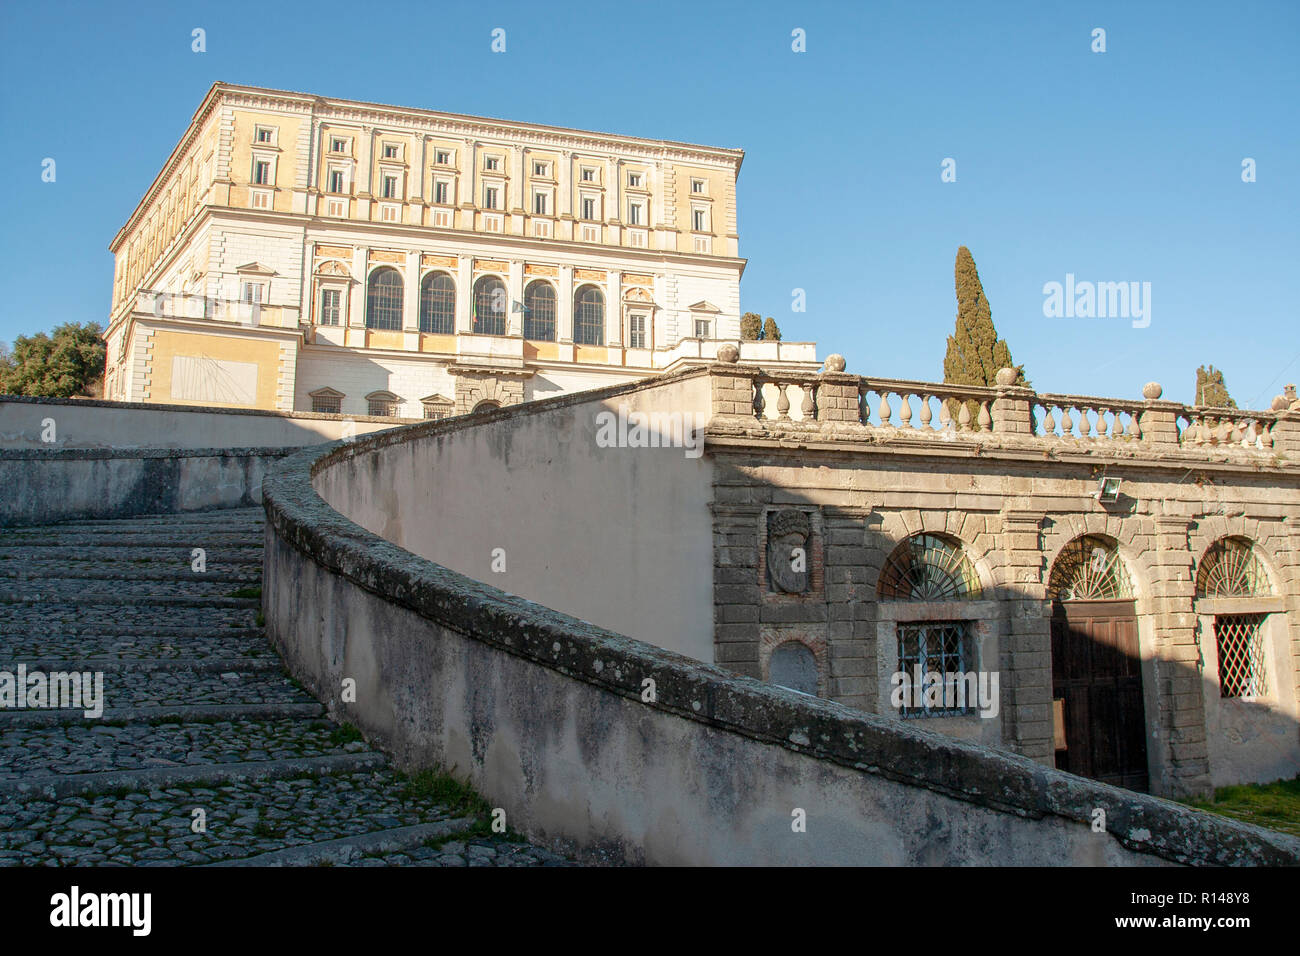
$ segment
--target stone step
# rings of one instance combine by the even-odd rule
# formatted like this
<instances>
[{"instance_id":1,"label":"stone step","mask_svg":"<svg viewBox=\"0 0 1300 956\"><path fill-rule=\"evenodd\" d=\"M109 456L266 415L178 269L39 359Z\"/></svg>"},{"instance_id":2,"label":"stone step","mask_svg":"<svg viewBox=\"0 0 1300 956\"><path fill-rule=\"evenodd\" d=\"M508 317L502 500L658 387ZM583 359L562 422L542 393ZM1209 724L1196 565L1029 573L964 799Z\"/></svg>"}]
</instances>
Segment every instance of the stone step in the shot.
<instances>
[{"instance_id":1,"label":"stone step","mask_svg":"<svg viewBox=\"0 0 1300 956\"><path fill-rule=\"evenodd\" d=\"M243 599L240 604L229 606L136 603L116 604L98 602L80 603L45 601L28 601L0 604L0 635L20 634L74 634L89 631L127 636L154 631L183 628L203 633L256 627L261 604L257 600Z\"/></svg>"},{"instance_id":2,"label":"stone step","mask_svg":"<svg viewBox=\"0 0 1300 956\"><path fill-rule=\"evenodd\" d=\"M128 629L119 628L117 634L106 634L92 629L78 630L70 628L55 634L7 633L7 629L0 628L0 659L19 661L41 658L69 660L82 657L127 661L138 658L203 661L213 658L237 658L242 660L279 659L260 628L220 629L194 628L140 628L133 634L121 633Z\"/></svg>"},{"instance_id":3,"label":"stone step","mask_svg":"<svg viewBox=\"0 0 1300 956\"><path fill-rule=\"evenodd\" d=\"M79 588L72 592L35 585L21 590L0 590L0 616L5 611L3 605L18 605L39 604L46 608L68 606L124 606L158 608L188 608L255 609L260 607L260 599L248 597L216 596L197 596L170 594L153 595L146 601L137 596L122 594L114 590L91 588Z\"/></svg>"},{"instance_id":4,"label":"stone step","mask_svg":"<svg viewBox=\"0 0 1300 956\"><path fill-rule=\"evenodd\" d=\"M82 712L70 710L0 710L0 734L27 728L74 724L90 726L101 724L121 724L137 722L152 724L171 722L248 719L319 718L325 713L324 707L317 702L305 703L268 702L264 703L181 705L142 707L108 707L96 722L85 718Z\"/></svg>"},{"instance_id":5,"label":"stone step","mask_svg":"<svg viewBox=\"0 0 1300 956\"><path fill-rule=\"evenodd\" d=\"M0 864L35 865L43 864L84 865L106 864L145 865L204 864L249 857L336 840L356 839L370 834L462 819L460 813L404 791L405 779L387 767L330 771L323 762L333 758L317 758L316 773L305 771L287 777L265 773L247 777L227 776L215 783L177 779L161 780L156 788L73 795L9 794L0 800ZM206 832L194 833L195 809L202 809ZM248 770L247 764L224 767L232 775Z\"/></svg>"},{"instance_id":6,"label":"stone step","mask_svg":"<svg viewBox=\"0 0 1300 956\"><path fill-rule=\"evenodd\" d=\"M112 530L130 526L143 525L149 526L158 525L166 526L220 524L264 524L265 512L261 507L248 507L185 512L170 514L149 514L120 518L71 519L67 521L43 526L53 528L80 528Z\"/></svg>"},{"instance_id":7,"label":"stone step","mask_svg":"<svg viewBox=\"0 0 1300 956\"><path fill-rule=\"evenodd\" d=\"M216 546L197 540L192 542L174 542L147 547L102 544L78 546L17 544L0 542L0 568L10 561L27 563L34 561L59 562L64 564L65 570L72 571L81 563L88 563L95 567L139 565L154 570L190 570L192 566L192 552L196 547L204 550L205 572L226 573L233 567L247 565L261 567L262 545Z\"/></svg>"},{"instance_id":8,"label":"stone step","mask_svg":"<svg viewBox=\"0 0 1300 956\"><path fill-rule=\"evenodd\" d=\"M57 774L59 778L85 778L117 771L159 770L171 767L235 764L332 756L365 751L367 746L326 719L289 717L252 719L238 717L224 720L140 723L107 723L99 721L15 729L0 735L0 785L35 782Z\"/></svg>"},{"instance_id":9,"label":"stone step","mask_svg":"<svg viewBox=\"0 0 1300 956\"><path fill-rule=\"evenodd\" d=\"M178 705L292 703L306 703L314 700L297 686L279 669L272 671L246 667L224 671L214 671L199 667L174 666L147 668L138 665L102 671L102 707L116 709ZM0 670L16 674L18 661L0 659ZM7 709L0 711L0 730L17 710ZM33 668L25 667L29 676L35 672ZM80 713L82 708L70 708L70 712ZM71 667L63 666L59 670L70 671Z\"/></svg>"},{"instance_id":10,"label":"stone step","mask_svg":"<svg viewBox=\"0 0 1300 956\"><path fill-rule=\"evenodd\" d=\"M0 532L0 549L28 548L33 549L59 549L63 548L98 549L136 548L153 549L204 547L210 550L220 547L229 548L260 548L263 544L261 532L248 533L220 530L183 532L169 529L150 534L137 533L123 529L117 535L74 532L57 532L47 529Z\"/></svg>"},{"instance_id":11,"label":"stone step","mask_svg":"<svg viewBox=\"0 0 1300 956\"><path fill-rule=\"evenodd\" d=\"M81 572L76 576L65 576L68 572L61 567L58 577L25 572L5 574L0 570L0 592L9 600L48 600L56 596L75 595L80 599L105 594L131 596L131 600L150 599L167 596L212 599L230 597L237 591L260 587L260 576L252 574L240 578L232 575L218 576L188 572L153 575L120 571L109 574L92 575Z\"/></svg>"}]
</instances>

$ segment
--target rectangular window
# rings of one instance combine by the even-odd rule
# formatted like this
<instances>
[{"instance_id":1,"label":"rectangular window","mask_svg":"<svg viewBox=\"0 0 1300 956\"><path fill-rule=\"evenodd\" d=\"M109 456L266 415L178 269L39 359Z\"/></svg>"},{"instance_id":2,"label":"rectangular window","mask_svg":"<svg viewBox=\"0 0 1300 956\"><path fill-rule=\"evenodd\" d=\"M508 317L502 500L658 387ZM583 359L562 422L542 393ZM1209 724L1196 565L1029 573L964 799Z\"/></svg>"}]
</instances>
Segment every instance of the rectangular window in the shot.
<instances>
[{"instance_id":1,"label":"rectangular window","mask_svg":"<svg viewBox=\"0 0 1300 956\"><path fill-rule=\"evenodd\" d=\"M243 282L241 290L241 301L251 304L256 303L260 304L263 300L263 287L262 283L256 282Z\"/></svg>"},{"instance_id":2,"label":"rectangular window","mask_svg":"<svg viewBox=\"0 0 1300 956\"><path fill-rule=\"evenodd\" d=\"M646 316L641 314L633 314L629 316L629 347L634 348L646 348Z\"/></svg>"},{"instance_id":3,"label":"rectangular window","mask_svg":"<svg viewBox=\"0 0 1300 956\"><path fill-rule=\"evenodd\" d=\"M445 166L451 165L452 161L450 151L438 150L435 153L435 164Z\"/></svg>"},{"instance_id":4,"label":"rectangular window","mask_svg":"<svg viewBox=\"0 0 1300 956\"><path fill-rule=\"evenodd\" d=\"M372 399L368 401L368 415L378 417L397 417L397 403L385 400L380 400Z\"/></svg>"},{"instance_id":5,"label":"rectangular window","mask_svg":"<svg viewBox=\"0 0 1300 956\"><path fill-rule=\"evenodd\" d=\"M533 228L534 236L540 238L551 238L551 223L547 220L538 220L533 222Z\"/></svg>"},{"instance_id":6,"label":"rectangular window","mask_svg":"<svg viewBox=\"0 0 1300 956\"><path fill-rule=\"evenodd\" d=\"M250 204L252 208L261 209L271 209L270 193L263 190L252 190L250 196Z\"/></svg>"},{"instance_id":7,"label":"rectangular window","mask_svg":"<svg viewBox=\"0 0 1300 956\"><path fill-rule=\"evenodd\" d=\"M398 178L395 176L388 175L383 177L382 192L382 198L397 198L398 190Z\"/></svg>"},{"instance_id":8,"label":"rectangular window","mask_svg":"<svg viewBox=\"0 0 1300 956\"><path fill-rule=\"evenodd\" d=\"M329 171L328 186L328 192L333 193L340 193L344 192L344 174L342 170L337 169L333 169Z\"/></svg>"},{"instance_id":9,"label":"rectangular window","mask_svg":"<svg viewBox=\"0 0 1300 956\"><path fill-rule=\"evenodd\" d=\"M433 225L436 227L441 227L445 228L450 227L450 210L435 210L433 214Z\"/></svg>"},{"instance_id":10,"label":"rectangular window","mask_svg":"<svg viewBox=\"0 0 1300 956\"><path fill-rule=\"evenodd\" d=\"M327 205L327 216L340 218L345 216L346 207L344 201L330 200Z\"/></svg>"},{"instance_id":11,"label":"rectangular window","mask_svg":"<svg viewBox=\"0 0 1300 956\"><path fill-rule=\"evenodd\" d=\"M434 185L434 203L444 205L449 204L449 183L445 181L436 181Z\"/></svg>"},{"instance_id":12,"label":"rectangular window","mask_svg":"<svg viewBox=\"0 0 1300 956\"><path fill-rule=\"evenodd\" d=\"M533 211L535 215L547 215L547 206L548 194L544 192L536 192L534 196Z\"/></svg>"},{"instance_id":13,"label":"rectangular window","mask_svg":"<svg viewBox=\"0 0 1300 956\"><path fill-rule=\"evenodd\" d=\"M274 142L274 131L270 127L256 127L256 141L259 143L265 143L269 144Z\"/></svg>"},{"instance_id":14,"label":"rectangular window","mask_svg":"<svg viewBox=\"0 0 1300 956\"><path fill-rule=\"evenodd\" d=\"M317 413L341 415L341 397L337 396L312 396L312 412Z\"/></svg>"},{"instance_id":15,"label":"rectangular window","mask_svg":"<svg viewBox=\"0 0 1300 956\"><path fill-rule=\"evenodd\" d=\"M905 698L901 713L903 717L949 716L973 713L977 702L971 694L972 688L958 676L976 670L968 622L950 621L897 625L899 671L906 674L914 685L918 669L924 682L926 674L937 673L942 679L943 699L937 706L928 706L914 694Z\"/></svg>"},{"instance_id":16,"label":"rectangular window","mask_svg":"<svg viewBox=\"0 0 1300 956\"><path fill-rule=\"evenodd\" d=\"M381 218L381 222L399 222L401 219L400 211L402 207L392 204L381 204L380 208Z\"/></svg>"},{"instance_id":17,"label":"rectangular window","mask_svg":"<svg viewBox=\"0 0 1300 956\"><path fill-rule=\"evenodd\" d=\"M586 182L596 182L596 169L593 167L582 167L580 174L581 181Z\"/></svg>"},{"instance_id":18,"label":"rectangular window","mask_svg":"<svg viewBox=\"0 0 1300 956\"><path fill-rule=\"evenodd\" d=\"M330 151L334 153L343 153L347 151L348 141L342 138L332 138L331 143Z\"/></svg>"},{"instance_id":19,"label":"rectangular window","mask_svg":"<svg viewBox=\"0 0 1300 956\"><path fill-rule=\"evenodd\" d=\"M595 220L597 217L596 209L597 203L596 199L591 197L583 197L581 203L581 218L587 220Z\"/></svg>"},{"instance_id":20,"label":"rectangular window","mask_svg":"<svg viewBox=\"0 0 1300 956\"><path fill-rule=\"evenodd\" d=\"M641 188L642 184L642 173L628 173L628 188Z\"/></svg>"},{"instance_id":21,"label":"rectangular window","mask_svg":"<svg viewBox=\"0 0 1300 956\"><path fill-rule=\"evenodd\" d=\"M491 209L497 209L498 189L494 187L485 187L484 192L484 208Z\"/></svg>"},{"instance_id":22,"label":"rectangular window","mask_svg":"<svg viewBox=\"0 0 1300 956\"><path fill-rule=\"evenodd\" d=\"M390 159L394 159L398 157L398 153L399 147L394 144L384 144L383 149L383 158Z\"/></svg>"},{"instance_id":23,"label":"rectangular window","mask_svg":"<svg viewBox=\"0 0 1300 956\"><path fill-rule=\"evenodd\" d=\"M1218 651L1221 697L1226 698L1255 699L1267 694L1262 627L1265 615L1258 614L1218 616L1214 617L1214 630Z\"/></svg>"},{"instance_id":24,"label":"rectangular window","mask_svg":"<svg viewBox=\"0 0 1300 956\"><path fill-rule=\"evenodd\" d=\"M320 325L340 326L341 296L340 289L324 289L321 294Z\"/></svg>"},{"instance_id":25,"label":"rectangular window","mask_svg":"<svg viewBox=\"0 0 1300 956\"><path fill-rule=\"evenodd\" d=\"M496 156L489 156L485 158L484 170L494 171L498 170L500 165L500 158Z\"/></svg>"},{"instance_id":26,"label":"rectangular window","mask_svg":"<svg viewBox=\"0 0 1300 956\"><path fill-rule=\"evenodd\" d=\"M585 224L581 226L580 241L594 243L600 241L600 227L596 225L589 225Z\"/></svg>"},{"instance_id":27,"label":"rectangular window","mask_svg":"<svg viewBox=\"0 0 1300 956\"><path fill-rule=\"evenodd\" d=\"M691 194L705 194L705 180L698 178L691 178Z\"/></svg>"},{"instance_id":28,"label":"rectangular window","mask_svg":"<svg viewBox=\"0 0 1300 956\"><path fill-rule=\"evenodd\" d=\"M259 185L269 185L271 176L270 170L272 165L267 161L256 161L254 169L254 182Z\"/></svg>"},{"instance_id":29,"label":"rectangular window","mask_svg":"<svg viewBox=\"0 0 1300 956\"><path fill-rule=\"evenodd\" d=\"M549 164L544 162L533 162L533 175L536 177L546 178L549 174Z\"/></svg>"},{"instance_id":30,"label":"rectangular window","mask_svg":"<svg viewBox=\"0 0 1300 956\"><path fill-rule=\"evenodd\" d=\"M634 226L641 225L643 220L643 207L641 203L630 203L628 209L628 224Z\"/></svg>"},{"instance_id":31,"label":"rectangular window","mask_svg":"<svg viewBox=\"0 0 1300 956\"><path fill-rule=\"evenodd\" d=\"M697 253L711 254L711 236L694 236L693 251Z\"/></svg>"},{"instance_id":32,"label":"rectangular window","mask_svg":"<svg viewBox=\"0 0 1300 956\"><path fill-rule=\"evenodd\" d=\"M426 420L439 420L449 417L452 406L440 403L424 403L424 416Z\"/></svg>"},{"instance_id":33,"label":"rectangular window","mask_svg":"<svg viewBox=\"0 0 1300 956\"><path fill-rule=\"evenodd\" d=\"M710 319L694 319L695 337L705 339L710 338Z\"/></svg>"},{"instance_id":34,"label":"rectangular window","mask_svg":"<svg viewBox=\"0 0 1300 956\"><path fill-rule=\"evenodd\" d=\"M707 210L700 208L695 208L692 214L692 226L694 231L700 232L704 232L708 231L708 215Z\"/></svg>"}]
</instances>

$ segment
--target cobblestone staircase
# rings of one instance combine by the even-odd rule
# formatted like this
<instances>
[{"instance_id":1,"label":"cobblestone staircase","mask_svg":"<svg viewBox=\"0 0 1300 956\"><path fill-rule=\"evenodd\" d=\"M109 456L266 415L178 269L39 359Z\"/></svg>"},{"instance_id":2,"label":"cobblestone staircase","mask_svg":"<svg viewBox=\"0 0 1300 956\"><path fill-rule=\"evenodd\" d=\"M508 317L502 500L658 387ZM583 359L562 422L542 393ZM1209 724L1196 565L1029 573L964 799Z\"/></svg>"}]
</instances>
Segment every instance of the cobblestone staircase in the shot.
<instances>
[{"instance_id":1,"label":"cobblestone staircase","mask_svg":"<svg viewBox=\"0 0 1300 956\"><path fill-rule=\"evenodd\" d=\"M103 676L104 714L90 719L80 710L0 708L0 865L558 865L567 861L541 848L469 831L478 819L432 799L362 741L354 729L331 722L320 705L289 678L259 624L263 521L260 508L82 522L0 531L0 673L100 672ZM206 569L199 573L190 566L194 548L204 549Z\"/></svg>"}]
</instances>

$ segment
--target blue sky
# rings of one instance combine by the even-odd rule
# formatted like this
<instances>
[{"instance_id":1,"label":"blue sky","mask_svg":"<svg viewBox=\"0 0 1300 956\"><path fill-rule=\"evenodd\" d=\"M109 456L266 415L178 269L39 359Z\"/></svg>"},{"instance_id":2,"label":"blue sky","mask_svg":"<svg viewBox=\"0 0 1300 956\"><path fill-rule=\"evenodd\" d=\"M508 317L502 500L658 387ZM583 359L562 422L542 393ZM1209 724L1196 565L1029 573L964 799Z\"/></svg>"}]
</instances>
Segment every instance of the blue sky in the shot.
<instances>
[{"instance_id":1,"label":"blue sky","mask_svg":"<svg viewBox=\"0 0 1300 956\"><path fill-rule=\"evenodd\" d=\"M616 4L394 3L370 7L359 24L343 3L19 3L0 5L0 112L7 145L0 153L0 262L7 291L0 303L0 341L69 321L104 321L110 303L112 264L107 245L155 175L213 80L351 98L746 149L739 185L741 254L750 260L742 284L742 308L775 316L788 340L817 340L820 354L843 352L852 372L937 381L954 319L953 262L959 244L973 251L999 332L1039 390L1136 398L1149 379L1164 383L1166 398L1191 401L1197 364L1215 363L1239 403L1262 408L1285 382L1300 380L1300 116L1300 3L1270 3L690 3ZM1046 318L1043 286L1069 273L1079 281L1151 283L1150 326L1138 329L1127 318ZM190 51L192 28L207 30L207 53ZM504 55L489 49L494 27L507 30ZM57 182L40 181L45 156L57 160ZM790 310L794 288L806 289L807 312ZM794 28L806 30L806 53L790 50ZM1257 182L1242 183L1241 163L1256 160ZM941 162L956 160L956 182L941 182ZM1106 30L1106 53L1090 50L1096 27Z\"/></svg>"}]
</instances>

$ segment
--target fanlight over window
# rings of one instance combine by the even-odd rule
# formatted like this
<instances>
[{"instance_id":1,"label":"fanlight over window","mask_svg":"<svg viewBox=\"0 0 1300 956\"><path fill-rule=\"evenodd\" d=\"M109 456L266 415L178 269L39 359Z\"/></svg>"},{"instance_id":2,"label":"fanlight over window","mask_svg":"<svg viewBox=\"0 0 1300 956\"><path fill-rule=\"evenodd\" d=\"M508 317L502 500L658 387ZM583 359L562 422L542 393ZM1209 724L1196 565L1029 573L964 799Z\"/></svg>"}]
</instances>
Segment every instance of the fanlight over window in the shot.
<instances>
[{"instance_id":1,"label":"fanlight over window","mask_svg":"<svg viewBox=\"0 0 1300 956\"><path fill-rule=\"evenodd\" d=\"M1208 549L1199 566L1196 582L1196 597L1244 597L1268 595L1272 591L1265 569L1250 542L1245 538L1231 537L1218 540Z\"/></svg>"},{"instance_id":2,"label":"fanlight over window","mask_svg":"<svg viewBox=\"0 0 1300 956\"><path fill-rule=\"evenodd\" d=\"M1112 540L1098 535L1084 535L1069 542L1058 557L1052 569L1048 592L1050 598L1067 601L1131 599L1133 595L1131 583Z\"/></svg>"},{"instance_id":3,"label":"fanlight over window","mask_svg":"<svg viewBox=\"0 0 1300 956\"><path fill-rule=\"evenodd\" d=\"M878 589L879 597L884 600L924 601L971 600L980 598L981 590L978 578L960 543L953 539L938 535L918 534L904 541L891 553L881 573Z\"/></svg>"}]
</instances>

